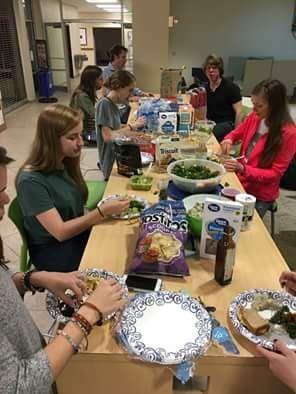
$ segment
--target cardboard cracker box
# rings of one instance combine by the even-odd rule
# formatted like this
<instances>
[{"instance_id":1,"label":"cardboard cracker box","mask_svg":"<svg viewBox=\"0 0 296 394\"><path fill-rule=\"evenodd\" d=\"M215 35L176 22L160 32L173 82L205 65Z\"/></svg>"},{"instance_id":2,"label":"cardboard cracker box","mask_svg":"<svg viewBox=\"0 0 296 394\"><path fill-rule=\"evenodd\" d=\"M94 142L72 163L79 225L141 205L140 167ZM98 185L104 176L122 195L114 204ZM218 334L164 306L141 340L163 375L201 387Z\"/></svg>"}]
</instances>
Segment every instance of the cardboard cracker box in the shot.
<instances>
[{"instance_id":1,"label":"cardboard cracker box","mask_svg":"<svg viewBox=\"0 0 296 394\"><path fill-rule=\"evenodd\" d=\"M233 240L237 243L240 234L243 210L243 204L236 202L216 199L214 198L206 198L203 213L203 221L201 238L200 249L200 257L212 260L215 260L218 241L222 238L225 226L228 225L233 229L234 233Z\"/></svg>"},{"instance_id":2,"label":"cardboard cracker box","mask_svg":"<svg viewBox=\"0 0 296 394\"><path fill-rule=\"evenodd\" d=\"M195 141L188 138L183 138L178 135L161 135L156 139L155 144L155 167L158 172L166 172L168 164L173 160L178 160L186 158L194 158L196 155L196 146Z\"/></svg>"},{"instance_id":3,"label":"cardboard cracker box","mask_svg":"<svg viewBox=\"0 0 296 394\"><path fill-rule=\"evenodd\" d=\"M176 134L177 128L177 113L175 112L159 112L159 127L158 131L163 134L166 134L171 135Z\"/></svg>"}]
</instances>

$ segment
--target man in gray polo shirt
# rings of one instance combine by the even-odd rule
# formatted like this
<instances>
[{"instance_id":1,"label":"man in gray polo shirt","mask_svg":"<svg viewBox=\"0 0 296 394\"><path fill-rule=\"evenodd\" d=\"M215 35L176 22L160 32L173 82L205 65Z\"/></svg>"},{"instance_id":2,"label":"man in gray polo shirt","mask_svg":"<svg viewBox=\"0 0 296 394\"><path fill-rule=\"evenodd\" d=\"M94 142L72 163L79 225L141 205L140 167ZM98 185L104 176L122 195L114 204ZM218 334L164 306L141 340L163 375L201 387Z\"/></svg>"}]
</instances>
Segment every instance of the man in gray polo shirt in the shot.
<instances>
[{"instance_id":1,"label":"man in gray polo shirt","mask_svg":"<svg viewBox=\"0 0 296 394\"><path fill-rule=\"evenodd\" d=\"M127 55L128 51L126 47L122 46L123 45L116 44L111 48L109 52L110 56L110 61L108 65L104 68L103 73L103 77L104 81L108 78L116 71L125 69L125 67L127 60ZM135 87L133 91L133 96L142 97L149 96L150 94L144 92L139 88Z\"/></svg>"}]
</instances>

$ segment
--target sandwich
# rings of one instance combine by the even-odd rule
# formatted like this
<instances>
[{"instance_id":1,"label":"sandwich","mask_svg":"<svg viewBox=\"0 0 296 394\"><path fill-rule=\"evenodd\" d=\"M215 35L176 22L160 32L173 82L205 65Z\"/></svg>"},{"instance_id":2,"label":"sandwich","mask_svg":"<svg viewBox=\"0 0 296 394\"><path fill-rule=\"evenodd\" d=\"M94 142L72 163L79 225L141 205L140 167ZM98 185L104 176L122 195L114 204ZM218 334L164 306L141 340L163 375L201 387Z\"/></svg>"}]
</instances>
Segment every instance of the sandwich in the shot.
<instances>
[{"instance_id":1,"label":"sandwich","mask_svg":"<svg viewBox=\"0 0 296 394\"><path fill-rule=\"evenodd\" d=\"M252 308L248 309L246 309L240 308L239 313L239 317L241 321L246 327L251 332L257 336L263 335L264 334L269 330L270 326L268 321L262 318L256 310Z\"/></svg>"}]
</instances>

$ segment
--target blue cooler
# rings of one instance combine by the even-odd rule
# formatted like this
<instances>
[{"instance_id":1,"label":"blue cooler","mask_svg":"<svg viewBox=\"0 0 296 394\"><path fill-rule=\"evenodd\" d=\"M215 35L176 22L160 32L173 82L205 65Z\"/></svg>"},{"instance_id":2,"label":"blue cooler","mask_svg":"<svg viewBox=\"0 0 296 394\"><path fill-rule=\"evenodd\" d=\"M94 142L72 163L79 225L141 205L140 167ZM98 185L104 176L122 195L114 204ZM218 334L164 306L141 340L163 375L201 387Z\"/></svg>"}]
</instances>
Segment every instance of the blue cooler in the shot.
<instances>
[{"instance_id":1,"label":"blue cooler","mask_svg":"<svg viewBox=\"0 0 296 394\"><path fill-rule=\"evenodd\" d=\"M53 83L52 72L50 71L39 71L38 74L39 95L41 97L50 97L52 96L54 91L53 87Z\"/></svg>"}]
</instances>

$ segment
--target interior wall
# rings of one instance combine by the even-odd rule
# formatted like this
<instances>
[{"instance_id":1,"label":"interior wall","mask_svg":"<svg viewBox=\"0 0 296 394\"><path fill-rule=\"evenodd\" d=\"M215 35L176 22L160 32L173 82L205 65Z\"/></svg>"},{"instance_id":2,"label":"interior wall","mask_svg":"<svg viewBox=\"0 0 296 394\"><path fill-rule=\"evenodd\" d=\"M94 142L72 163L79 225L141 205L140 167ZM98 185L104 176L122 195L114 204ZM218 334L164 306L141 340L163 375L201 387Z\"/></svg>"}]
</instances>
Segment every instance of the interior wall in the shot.
<instances>
[{"instance_id":1,"label":"interior wall","mask_svg":"<svg viewBox=\"0 0 296 394\"><path fill-rule=\"evenodd\" d=\"M25 88L26 90L27 99L31 101L36 98L33 79L33 74L30 57L30 52L29 45L28 36L25 19L24 9L22 5L19 1L14 0L13 3L17 30L17 34L19 43L20 56L21 58L23 71Z\"/></svg>"},{"instance_id":2,"label":"interior wall","mask_svg":"<svg viewBox=\"0 0 296 394\"><path fill-rule=\"evenodd\" d=\"M33 0L32 2L33 16L34 20L34 24L36 39L45 39L45 33L44 28L41 11L40 2L39 0Z\"/></svg>"},{"instance_id":3,"label":"interior wall","mask_svg":"<svg viewBox=\"0 0 296 394\"><path fill-rule=\"evenodd\" d=\"M82 19L95 20L93 19L104 20L108 20L121 21L121 13L117 13L103 12L94 13L80 12L79 14L79 18ZM124 13L124 23L132 23L132 17L131 13Z\"/></svg>"},{"instance_id":4,"label":"interior wall","mask_svg":"<svg viewBox=\"0 0 296 394\"><path fill-rule=\"evenodd\" d=\"M77 69L76 69L75 65L74 56L77 55L81 55L82 53L80 45L80 29L79 31L80 26L78 24L74 23L70 23L69 25L70 35L70 39L72 54L72 61L73 65L74 77L78 75L80 71Z\"/></svg>"},{"instance_id":5,"label":"interior wall","mask_svg":"<svg viewBox=\"0 0 296 394\"><path fill-rule=\"evenodd\" d=\"M81 46L81 52L87 56L88 60L83 62L83 67L96 64L95 53L95 46L93 30L94 27L101 27L112 28L116 27L120 28L120 24L108 23L109 22L101 23L88 23L80 22L79 27L87 28L87 45L85 46Z\"/></svg>"},{"instance_id":6,"label":"interior wall","mask_svg":"<svg viewBox=\"0 0 296 394\"><path fill-rule=\"evenodd\" d=\"M57 22L61 21L60 9L60 5L58 0L40 0L40 6L42 17L43 23ZM70 38L72 53L72 59L74 72L74 76L78 75L78 70L75 68L74 55L81 54L80 46L79 33L79 27L75 24L70 24ZM78 19L79 15L77 7L63 4L63 19ZM60 53L64 53L63 44L62 40L57 40L55 44L61 47L56 49ZM60 80L66 78L63 72L60 73L59 83L55 82L59 85L63 85L65 82ZM56 78L59 73L55 73Z\"/></svg>"},{"instance_id":7,"label":"interior wall","mask_svg":"<svg viewBox=\"0 0 296 394\"><path fill-rule=\"evenodd\" d=\"M160 88L160 79L161 67L168 67L168 45L169 33L168 28L169 6L169 0L133 0L133 46L134 70L137 81L137 86L147 91L159 92ZM184 1L180 2L184 7Z\"/></svg>"},{"instance_id":8,"label":"interior wall","mask_svg":"<svg viewBox=\"0 0 296 394\"><path fill-rule=\"evenodd\" d=\"M247 1L239 0L188 0L184 1L176 0L171 0L170 14L178 18L178 23L170 29L169 44L169 62L173 67L185 64L187 68L184 73L186 80L191 81L191 68L201 66L206 56L210 53L215 53L222 56L227 70L227 64L229 56L273 56L277 59L296 59L296 42L291 33L292 18L294 7L294 0L251 0Z\"/></svg>"}]
</instances>

